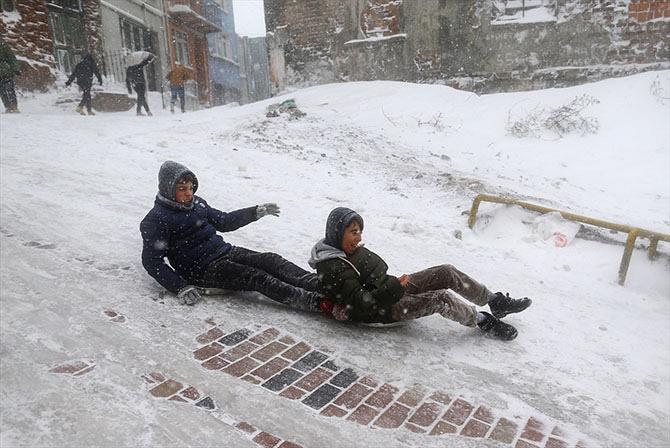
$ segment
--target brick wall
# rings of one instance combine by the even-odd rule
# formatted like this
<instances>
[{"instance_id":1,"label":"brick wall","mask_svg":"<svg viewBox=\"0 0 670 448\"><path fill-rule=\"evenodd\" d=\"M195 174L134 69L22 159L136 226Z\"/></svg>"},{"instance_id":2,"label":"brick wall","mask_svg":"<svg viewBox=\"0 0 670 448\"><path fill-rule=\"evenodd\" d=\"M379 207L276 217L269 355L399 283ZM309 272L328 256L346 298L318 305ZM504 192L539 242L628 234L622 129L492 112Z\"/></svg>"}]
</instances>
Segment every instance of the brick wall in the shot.
<instances>
[{"instance_id":1,"label":"brick wall","mask_svg":"<svg viewBox=\"0 0 670 448\"><path fill-rule=\"evenodd\" d=\"M361 28L367 36L387 36L400 33L400 24L402 0L369 0L361 15Z\"/></svg>"},{"instance_id":2,"label":"brick wall","mask_svg":"<svg viewBox=\"0 0 670 448\"><path fill-rule=\"evenodd\" d=\"M334 80L335 69L333 65L334 51L338 35L344 26L348 5L340 0L265 0L265 6L266 26L269 31L274 31L278 28L284 28L287 38L283 46L287 72L292 78L287 81L291 84L314 83L308 80L315 77L329 82Z\"/></svg>"},{"instance_id":3,"label":"brick wall","mask_svg":"<svg viewBox=\"0 0 670 448\"><path fill-rule=\"evenodd\" d=\"M670 0L561 0L558 19L534 23L492 22L492 0L414 0L405 2L396 0L265 0L267 31L281 27L287 36L283 45L285 56L288 85L314 84L344 80L368 79L373 74L378 79L396 79L425 82L448 82L452 79L462 79L479 91L518 90L576 84L612 76L626 75L646 70L670 69ZM359 42L364 37L387 37L405 32L407 36L400 49L399 41ZM393 64L387 64L375 57L394 55ZM360 43L353 45L345 43L353 40Z\"/></svg>"},{"instance_id":4,"label":"brick wall","mask_svg":"<svg viewBox=\"0 0 670 448\"><path fill-rule=\"evenodd\" d=\"M88 51L94 55L99 64L102 60L102 53L103 49L102 40L102 27L100 11L100 4L99 0L83 0L82 5L84 20L85 31L87 38L87 45Z\"/></svg>"},{"instance_id":5,"label":"brick wall","mask_svg":"<svg viewBox=\"0 0 670 448\"><path fill-rule=\"evenodd\" d=\"M45 3L40 0L23 0L19 2L15 2L16 12L11 15L7 14L0 15L0 33L19 59L21 64L21 73L16 79L16 83L19 88L30 90L43 90L53 83L55 78L53 72L55 65L51 35L48 23L48 11Z\"/></svg>"},{"instance_id":6,"label":"brick wall","mask_svg":"<svg viewBox=\"0 0 670 448\"><path fill-rule=\"evenodd\" d=\"M670 0L654 0L650 1L640 0L633 0L629 5L629 18L639 23L662 18L670 18Z\"/></svg>"}]
</instances>

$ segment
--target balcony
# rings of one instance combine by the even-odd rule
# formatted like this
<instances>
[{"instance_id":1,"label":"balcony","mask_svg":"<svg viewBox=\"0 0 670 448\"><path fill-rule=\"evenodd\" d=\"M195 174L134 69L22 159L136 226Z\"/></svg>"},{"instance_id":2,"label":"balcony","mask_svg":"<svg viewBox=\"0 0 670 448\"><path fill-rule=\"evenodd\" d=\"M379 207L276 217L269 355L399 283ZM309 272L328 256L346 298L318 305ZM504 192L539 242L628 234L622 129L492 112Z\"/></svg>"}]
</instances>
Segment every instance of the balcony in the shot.
<instances>
[{"instance_id":1,"label":"balcony","mask_svg":"<svg viewBox=\"0 0 670 448\"><path fill-rule=\"evenodd\" d=\"M183 26L192 30L205 34L223 31L222 28L205 17L201 15L202 7L198 7L200 3L199 1L192 2L188 0L171 0L168 9L168 14L174 21ZM193 6L195 2L198 6Z\"/></svg>"}]
</instances>

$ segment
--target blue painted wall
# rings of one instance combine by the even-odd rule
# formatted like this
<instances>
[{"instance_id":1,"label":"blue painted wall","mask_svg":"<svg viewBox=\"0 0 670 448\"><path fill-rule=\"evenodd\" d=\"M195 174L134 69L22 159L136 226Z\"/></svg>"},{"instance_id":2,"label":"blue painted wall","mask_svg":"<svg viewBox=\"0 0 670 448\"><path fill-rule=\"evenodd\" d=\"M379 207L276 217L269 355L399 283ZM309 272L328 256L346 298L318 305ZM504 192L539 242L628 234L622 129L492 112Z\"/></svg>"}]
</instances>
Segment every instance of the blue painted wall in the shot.
<instances>
[{"instance_id":1,"label":"blue painted wall","mask_svg":"<svg viewBox=\"0 0 670 448\"><path fill-rule=\"evenodd\" d=\"M212 0L205 0L205 15L207 19L221 27L229 40L232 60L223 59L219 57L212 56L210 51L209 59L210 81L212 83L214 103L219 104L232 101L239 101L239 97L234 96L239 95L241 79L239 65L235 62L238 60L237 47L237 36L235 32L235 27L233 11L233 2L229 1L228 12L224 12L223 8L216 2ZM225 100L221 101L217 96L217 86L214 84L222 85L225 93ZM213 48L213 41L218 37L215 33L207 36L210 50Z\"/></svg>"}]
</instances>

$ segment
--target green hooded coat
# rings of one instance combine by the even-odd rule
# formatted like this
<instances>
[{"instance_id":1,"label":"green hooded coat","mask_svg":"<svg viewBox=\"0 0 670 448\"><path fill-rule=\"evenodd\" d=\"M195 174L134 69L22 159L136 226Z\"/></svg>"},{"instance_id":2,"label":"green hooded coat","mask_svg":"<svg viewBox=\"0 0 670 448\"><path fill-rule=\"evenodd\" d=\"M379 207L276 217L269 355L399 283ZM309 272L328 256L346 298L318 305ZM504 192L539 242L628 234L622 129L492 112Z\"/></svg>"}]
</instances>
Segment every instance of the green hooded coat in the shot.
<instances>
[{"instance_id":1,"label":"green hooded coat","mask_svg":"<svg viewBox=\"0 0 670 448\"><path fill-rule=\"evenodd\" d=\"M15 56L13 52L9 46L4 40L0 40L0 79L4 80L8 79L12 79L19 71L20 65Z\"/></svg>"}]
</instances>

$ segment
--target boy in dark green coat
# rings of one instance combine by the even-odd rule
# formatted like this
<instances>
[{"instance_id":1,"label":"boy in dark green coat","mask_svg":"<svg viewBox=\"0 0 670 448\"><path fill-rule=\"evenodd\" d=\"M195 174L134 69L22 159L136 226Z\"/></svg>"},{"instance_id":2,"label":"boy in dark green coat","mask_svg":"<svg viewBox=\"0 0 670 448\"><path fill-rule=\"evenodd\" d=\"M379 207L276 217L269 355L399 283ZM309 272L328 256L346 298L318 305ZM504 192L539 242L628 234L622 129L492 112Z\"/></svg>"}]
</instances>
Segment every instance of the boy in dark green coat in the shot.
<instances>
[{"instance_id":1,"label":"boy in dark green coat","mask_svg":"<svg viewBox=\"0 0 670 448\"><path fill-rule=\"evenodd\" d=\"M486 333L503 340L513 340L517 335L517 329L499 320L508 314L519 312L531 305L529 298L515 299L501 293L492 293L487 288L450 265L440 265L412 274L396 277L387 274L388 266L378 255L360 245L364 223L362 217L350 208L338 207L331 212L327 221L325 238L316 243L312 250L309 265L317 270L323 293L333 301L331 312L336 319L372 323L390 323L414 319L438 313L444 317L472 327L477 326ZM462 301L455 293L480 306L489 305L492 314L477 311L475 307Z\"/></svg>"}]
</instances>

